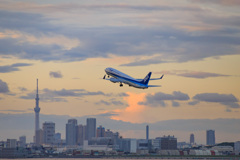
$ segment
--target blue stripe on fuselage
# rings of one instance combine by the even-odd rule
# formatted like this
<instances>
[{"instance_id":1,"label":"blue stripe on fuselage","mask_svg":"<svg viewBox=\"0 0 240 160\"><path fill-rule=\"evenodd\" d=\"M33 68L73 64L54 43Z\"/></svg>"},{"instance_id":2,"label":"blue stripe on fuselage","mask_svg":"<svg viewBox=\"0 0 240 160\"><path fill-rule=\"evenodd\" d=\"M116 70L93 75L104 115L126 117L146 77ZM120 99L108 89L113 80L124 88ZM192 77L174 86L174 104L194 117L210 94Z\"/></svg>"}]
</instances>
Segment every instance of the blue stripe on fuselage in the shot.
<instances>
[{"instance_id":1,"label":"blue stripe on fuselage","mask_svg":"<svg viewBox=\"0 0 240 160\"><path fill-rule=\"evenodd\" d=\"M122 82L136 87L139 88L148 88L147 85L144 84L136 80L130 79L125 77L119 76L119 75L112 72L107 72L108 75L109 73L109 75L121 80Z\"/></svg>"}]
</instances>

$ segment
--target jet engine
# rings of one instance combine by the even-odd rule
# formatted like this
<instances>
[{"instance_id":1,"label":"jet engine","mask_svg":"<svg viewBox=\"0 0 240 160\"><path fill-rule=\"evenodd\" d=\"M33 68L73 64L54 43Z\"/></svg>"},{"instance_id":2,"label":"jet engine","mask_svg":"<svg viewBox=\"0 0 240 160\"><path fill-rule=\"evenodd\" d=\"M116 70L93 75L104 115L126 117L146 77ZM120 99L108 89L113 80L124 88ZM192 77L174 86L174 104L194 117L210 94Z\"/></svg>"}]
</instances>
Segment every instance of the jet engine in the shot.
<instances>
[{"instance_id":1,"label":"jet engine","mask_svg":"<svg viewBox=\"0 0 240 160\"><path fill-rule=\"evenodd\" d=\"M118 79L114 78L110 78L110 81L114 83L120 82Z\"/></svg>"}]
</instances>

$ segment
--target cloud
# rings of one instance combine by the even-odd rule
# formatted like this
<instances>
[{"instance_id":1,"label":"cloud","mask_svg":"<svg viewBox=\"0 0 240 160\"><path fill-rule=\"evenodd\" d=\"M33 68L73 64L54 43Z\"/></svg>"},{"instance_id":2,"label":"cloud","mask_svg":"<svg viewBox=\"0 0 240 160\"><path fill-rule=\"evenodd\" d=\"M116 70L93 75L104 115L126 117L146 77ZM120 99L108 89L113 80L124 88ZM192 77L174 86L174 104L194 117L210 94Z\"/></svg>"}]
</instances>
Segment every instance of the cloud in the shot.
<instances>
[{"instance_id":1,"label":"cloud","mask_svg":"<svg viewBox=\"0 0 240 160\"><path fill-rule=\"evenodd\" d=\"M163 58L159 57L155 57L153 58L141 60L139 60L132 62L124 64L119 65L122 66L144 66L152 64L158 64L165 63L169 63L169 61L164 61L160 60Z\"/></svg>"},{"instance_id":2,"label":"cloud","mask_svg":"<svg viewBox=\"0 0 240 160\"><path fill-rule=\"evenodd\" d=\"M97 105L99 105L103 104L109 106L120 106L127 105L122 102L114 99L112 99L109 101L101 100L101 101L94 103Z\"/></svg>"},{"instance_id":3,"label":"cloud","mask_svg":"<svg viewBox=\"0 0 240 160\"><path fill-rule=\"evenodd\" d=\"M172 106L175 107L179 107L180 106L179 102L173 101L172 102Z\"/></svg>"},{"instance_id":4,"label":"cloud","mask_svg":"<svg viewBox=\"0 0 240 160\"><path fill-rule=\"evenodd\" d=\"M95 116L106 117L110 118L110 117L114 116L118 116L118 113L111 111L110 112L106 112L95 115Z\"/></svg>"},{"instance_id":5,"label":"cloud","mask_svg":"<svg viewBox=\"0 0 240 160\"><path fill-rule=\"evenodd\" d=\"M126 93L125 93L120 93L116 96L122 97L126 97L130 95Z\"/></svg>"},{"instance_id":6,"label":"cloud","mask_svg":"<svg viewBox=\"0 0 240 160\"><path fill-rule=\"evenodd\" d=\"M187 103L190 105L195 105L199 103L199 101L192 101Z\"/></svg>"},{"instance_id":7,"label":"cloud","mask_svg":"<svg viewBox=\"0 0 240 160\"><path fill-rule=\"evenodd\" d=\"M0 66L0 73L6 73L15 71L19 71L19 67L29 66L33 65L29 63L17 63L10 65Z\"/></svg>"},{"instance_id":8,"label":"cloud","mask_svg":"<svg viewBox=\"0 0 240 160\"><path fill-rule=\"evenodd\" d=\"M108 58L110 54L118 56L132 56L136 57L135 61L121 65L130 66L137 66L164 63L178 63L190 61L201 60L205 58L226 55L232 55L239 54L240 37L236 36L240 31L237 27L240 22L238 16L220 16L214 12L203 10L199 7L190 7L186 4L182 6L156 6L156 4L150 4L149 6L133 5L128 4L124 5L119 4L105 5L96 3L92 5L71 5L65 7L84 8L85 11L91 8L95 8L98 15L98 19L104 18L104 21L97 21L94 23L90 23L88 18L81 17L81 23L75 21L76 25L65 23L66 18L62 19L54 14L52 16L55 18L48 18L39 12L39 14L28 12L24 13L23 10L17 12L2 10L0 20L0 27L3 31L8 30L14 31L14 33L18 32L26 37L29 37L27 41L23 36L18 37L10 36L0 38L0 55L13 56L22 59L31 59L45 61L62 61L66 62L77 61L82 61L91 58L101 57ZM131 24L124 16L117 19L111 14L115 8L119 8L122 12L129 10L139 11L141 15L137 16L129 11L127 15L131 17ZM201 22L202 28L212 25L214 29L198 32L184 31L181 26L191 26L197 24L195 22ZM55 43L51 38L54 34L55 38L62 37L66 40L74 43L75 45L68 47L59 42ZM165 22L162 17L163 14L148 14L144 16L150 10L155 10L157 13L166 12L170 20ZM56 9L59 11L64 8L62 4L49 5L44 5L51 9L51 14ZM181 20L176 22L176 16L186 17L182 10L187 12L189 16ZM75 15L70 14L70 18L75 20L75 16L79 16L79 14ZM39 4L35 4L38 9L44 7ZM146 55L150 56L146 59L141 58ZM87 25L88 27L82 27L83 23ZM203 14L190 14L199 12ZM107 12L102 8L108 8ZM235 29L229 29L232 25ZM174 10L174 17L171 15ZM42 39L37 42L37 38ZM108 16L105 19L106 12ZM46 43L42 42L47 39Z\"/></svg>"},{"instance_id":9,"label":"cloud","mask_svg":"<svg viewBox=\"0 0 240 160\"><path fill-rule=\"evenodd\" d=\"M55 71L57 72L51 71L50 71L49 75L51 76L49 77L58 78L62 78L63 76L60 71Z\"/></svg>"},{"instance_id":10,"label":"cloud","mask_svg":"<svg viewBox=\"0 0 240 160\"><path fill-rule=\"evenodd\" d=\"M215 103L219 103L228 107L233 108L240 108L240 105L238 104L239 100L232 94L227 94L211 93L200 93L202 94L197 94L192 98L197 101L210 102Z\"/></svg>"},{"instance_id":11,"label":"cloud","mask_svg":"<svg viewBox=\"0 0 240 160\"><path fill-rule=\"evenodd\" d=\"M239 6L240 5L240 1L236 0L210 0L212 1L206 0L191 0L191 2L197 3L195 2L200 3L210 3L218 5L227 6Z\"/></svg>"},{"instance_id":12,"label":"cloud","mask_svg":"<svg viewBox=\"0 0 240 160\"><path fill-rule=\"evenodd\" d=\"M39 96L41 101L48 102L68 102L67 99L68 98L79 98L89 96L96 96L115 97L126 97L129 95L126 93L120 93L116 94L110 93L105 93L101 91L88 91L84 89L65 89L65 88L58 90L54 90L46 88L45 89L38 91L40 92ZM101 104L110 105L110 104L115 105L126 105L120 101L119 101L114 98L111 98L109 102L107 101L102 100L98 102L97 103L97 104ZM31 100L36 98L36 91L32 91L34 92L25 93L27 94L19 97L21 99Z\"/></svg>"},{"instance_id":13,"label":"cloud","mask_svg":"<svg viewBox=\"0 0 240 160\"><path fill-rule=\"evenodd\" d=\"M165 101L172 101L172 105L173 107L177 107L181 105L177 102L175 101L185 101L189 100L189 96L186 94L179 91L175 91L171 94L167 94L160 92L154 93L156 94L147 94L145 98L147 100L138 103L138 104L152 107L156 107L160 106L165 107L166 105Z\"/></svg>"},{"instance_id":14,"label":"cloud","mask_svg":"<svg viewBox=\"0 0 240 160\"><path fill-rule=\"evenodd\" d=\"M41 101L48 102L67 102L67 97L80 97L91 96L95 96L100 95L105 96L107 95L100 91L94 92L87 91L83 89L67 89L55 90L51 90L46 88L40 91L40 93L39 98L40 96ZM32 92L24 96L21 96L18 98L30 100L31 99L35 99L36 95L36 93Z\"/></svg>"},{"instance_id":15,"label":"cloud","mask_svg":"<svg viewBox=\"0 0 240 160\"><path fill-rule=\"evenodd\" d=\"M28 91L28 89L24 87L18 87L18 89L22 92Z\"/></svg>"},{"instance_id":16,"label":"cloud","mask_svg":"<svg viewBox=\"0 0 240 160\"><path fill-rule=\"evenodd\" d=\"M0 110L1 111L7 112L20 113L29 112L28 108L27 110L12 110L8 109L10 110Z\"/></svg>"},{"instance_id":17,"label":"cloud","mask_svg":"<svg viewBox=\"0 0 240 160\"><path fill-rule=\"evenodd\" d=\"M231 75L218 74L216 73L205 72L197 71L181 70L176 70L168 71L167 70L160 72L155 72L158 73L167 75L173 75L185 77L192 78L202 79L214 77L227 77Z\"/></svg>"},{"instance_id":18,"label":"cloud","mask_svg":"<svg viewBox=\"0 0 240 160\"><path fill-rule=\"evenodd\" d=\"M225 133L226 134L219 137L226 137L226 139L232 138L231 141L237 141L240 130L239 126L240 122L240 119L226 119L220 118L222 119L176 119L172 120L160 121L152 123L148 123L151 130L151 137L154 138L165 133L162 133L168 131L173 131L174 135L179 139L184 139L182 140L187 141L186 136L190 133L194 133L198 131L202 131L202 135L200 135L198 139L198 143L205 143L206 138L204 133L207 129L211 128L216 130L218 135ZM9 114L0 113L0 124L1 128L0 133L3 140L9 138L9 134L11 134L11 137L18 137L23 134L26 135L29 142L32 141L33 134L34 118L34 112L30 113L26 113L18 114L7 113ZM113 112L107 112L105 113L101 113L95 116L97 120L97 125L103 125L104 127L120 133L120 135L123 135L124 131L133 130L138 132L143 131L143 134L131 136L127 134L124 138L128 137L133 138L141 138L145 135L145 131L146 123L134 123L126 122L119 120L114 120L109 117L118 113ZM65 131L65 127L67 120L73 118L77 119L79 124L85 123L87 118L92 117L92 115L89 115L81 117L72 117L65 115L56 115L42 114L41 112L40 117L40 125L45 121L51 121L56 123L56 129L64 135ZM184 135L179 135L177 131L181 131L184 132ZM223 139L218 139L218 143L224 141ZM156 134L154 134L155 131L160 131ZM230 137L228 134L235 135ZM21 130L25 130L22 133ZM199 140L201 137L202 141Z\"/></svg>"},{"instance_id":19,"label":"cloud","mask_svg":"<svg viewBox=\"0 0 240 160\"><path fill-rule=\"evenodd\" d=\"M8 84L0 79L0 93L8 93L9 91Z\"/></svg>"},{"instance_id":20,"label":"cloud","mask_svg":"<svg viewBox=\"0 0 240 160\"><path fill-rule=\"evenodd\" d=\"M197 72L191 71L193 72L189 71L191 72L182 73L177 75L180 76L194 78L202 79L212 77L226 77L230 75L217 74L215 73L203 72Z\"/></svg>"}]
</instances>

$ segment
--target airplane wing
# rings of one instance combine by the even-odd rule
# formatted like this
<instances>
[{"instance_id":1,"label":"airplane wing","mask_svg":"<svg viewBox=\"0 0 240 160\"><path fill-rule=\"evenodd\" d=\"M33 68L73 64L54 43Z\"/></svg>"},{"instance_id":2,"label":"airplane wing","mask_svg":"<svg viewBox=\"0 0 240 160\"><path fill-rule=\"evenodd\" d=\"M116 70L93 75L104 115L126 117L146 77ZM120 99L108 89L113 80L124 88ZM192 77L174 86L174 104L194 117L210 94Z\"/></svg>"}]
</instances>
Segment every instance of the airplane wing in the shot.
<instances>
[{"instance_id":1,"label":"airplane wing","mask_svg":"<svg viewBox=\"0 0 240 160\"><path fill-rule=\"evenodd\" d=\"M103 79L106 80L108 80L114 83L118 83L122 82L122 83L124 82L119 79L111 77L112 78L106 78L106 75L104 75Z\"/></svg>"}]
</instances>

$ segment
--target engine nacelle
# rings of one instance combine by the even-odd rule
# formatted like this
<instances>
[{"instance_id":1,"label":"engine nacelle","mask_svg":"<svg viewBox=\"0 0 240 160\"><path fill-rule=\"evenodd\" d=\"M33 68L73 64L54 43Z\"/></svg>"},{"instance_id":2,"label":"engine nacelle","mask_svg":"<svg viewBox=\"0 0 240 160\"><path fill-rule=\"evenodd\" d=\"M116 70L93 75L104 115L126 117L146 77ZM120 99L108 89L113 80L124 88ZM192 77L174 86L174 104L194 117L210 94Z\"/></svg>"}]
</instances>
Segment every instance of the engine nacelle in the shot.
<instances>
[{"instance_id":1,"label":"engine nacelle","mask_svg":"<svg viewBox=\"0 0 240 160\"><path fill-rule=\"evenodd\" d=\"M120 82L118 79L114 78L110 78L110 81L114 83Z\"/></svg>"}]
</instances>

